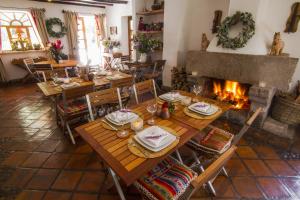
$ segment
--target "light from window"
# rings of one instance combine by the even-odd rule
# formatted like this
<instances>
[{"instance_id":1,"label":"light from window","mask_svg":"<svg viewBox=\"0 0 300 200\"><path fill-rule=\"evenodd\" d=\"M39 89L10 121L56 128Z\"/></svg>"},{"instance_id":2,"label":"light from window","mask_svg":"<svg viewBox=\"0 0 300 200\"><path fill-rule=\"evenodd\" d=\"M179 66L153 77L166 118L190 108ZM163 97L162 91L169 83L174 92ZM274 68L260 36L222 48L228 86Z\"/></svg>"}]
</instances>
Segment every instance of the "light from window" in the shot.
<instances>
[{"instance_id":1,"label":"light from window","mask_svg":"<svg viewBox=\"0 0 300 200\"><path fill-rule=\"evenodd\" d=\"M32 44L39 44L43 46L34 23L30 13L26 11L18 11L4 10L0 10L0 33L1 35L0 50L15 50L19 49L28 50L32 49Z\"/></svg>"}]
</instances>

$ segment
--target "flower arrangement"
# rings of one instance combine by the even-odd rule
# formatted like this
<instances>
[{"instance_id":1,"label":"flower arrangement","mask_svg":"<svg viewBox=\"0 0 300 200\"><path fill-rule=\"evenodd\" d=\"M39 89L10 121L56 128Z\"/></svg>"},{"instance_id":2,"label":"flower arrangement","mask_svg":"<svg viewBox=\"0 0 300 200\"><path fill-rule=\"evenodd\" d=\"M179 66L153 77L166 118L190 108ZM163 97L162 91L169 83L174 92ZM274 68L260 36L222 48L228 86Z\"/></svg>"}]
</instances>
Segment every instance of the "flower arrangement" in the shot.
<instances>
[{"instance_id":1,"label":"flower arrangement","mask_svg":"<svg viewBox=\"0 0 300 200\"><path fill-rule=\"evenodd\" d=\"M107 49L112 50L114 48L119 48L121 45L122 44L118 41L111 40L110 38L102 41L102 44L106 50Z\"/></svg>"},{"instance_id":2,"label":"flower arrangement","mask_svg":"<svg viewBox=\"0 0 300 200\"><path fill-rule=\"evenodd\" d=\"M154 39L153 39L150 37L148 37L144 34L140 34L136 36L134 36L134 49L135 49L141 53L146 53L146 54L157 49L161 48L162 46L162 42L158 40Z\"/></svg>"},{"instance_id":3,"label":"flower arrangement","mask_svg":"<svg viewBox=\"0 0 300 200\"><path fill-rule=\"evenodd\" d=\"M67 59L67 55L66 55L63 53L62 52L63 46L61 40L57 40L57 41L50 44L50 51L54 60L58 63L60 59L61 60Z\"/></svg>"}]
</instances>

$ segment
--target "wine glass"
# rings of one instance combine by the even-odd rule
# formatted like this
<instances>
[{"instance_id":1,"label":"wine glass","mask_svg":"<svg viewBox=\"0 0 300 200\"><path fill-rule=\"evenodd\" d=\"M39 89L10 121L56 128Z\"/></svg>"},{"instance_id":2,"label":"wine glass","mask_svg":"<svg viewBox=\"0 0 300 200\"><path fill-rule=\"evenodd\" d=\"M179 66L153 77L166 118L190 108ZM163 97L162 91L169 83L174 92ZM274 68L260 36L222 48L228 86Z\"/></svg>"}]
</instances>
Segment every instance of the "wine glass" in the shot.
<instances>
[{"instance_id":1,"label":"wine glass","mask_svg":"<svg viewBox=\"0 0 300 200\"><path fill-rule=\"evenodd\" d=\"M128 122L129 114L126 110L127 109L125 109L121 110L119 113L118 111L116 118L117 116L118 121L120 121L121 125L121 130L122 131L118 132L118 136L122 138L127 136L128 135L128 131L124 129L124 125Z\"/></svg>"},{"instance_id":2,"label":"wine glass","mask_svg":"<svg viewBox=\"0 0 300 200\"><path fill-rule=\"evenodd\" d=\"M201 93L203 89L201 85L194 85L192 90L196 97ZM194 101L197 101L195 98Z\"/></svg>"},{"instance_id":3,"label":"wine glass","mask_svg":"<svg viewBox=\"0 0 300 200\"><path fill-rule=\"evenodd\" d=\"M148 124L150 125L154 125L155 122L154 117L155 112L156 114L157 108L157 104L155 103L151 104L148 104L147 109L148 112L151 113L152 116L151 119L148 120Z\"/></svg>"},{"instance_id":4,"label":"wine glass","mask_svg":"<svg viewBox=\"0 0 300 200\"><path fill-rule=\"evenodd\" d=\"M56 82L57 84L58 78L58 74L53 72L51 73L51 77L55 84Z\"/></svg>"}]
</instances>

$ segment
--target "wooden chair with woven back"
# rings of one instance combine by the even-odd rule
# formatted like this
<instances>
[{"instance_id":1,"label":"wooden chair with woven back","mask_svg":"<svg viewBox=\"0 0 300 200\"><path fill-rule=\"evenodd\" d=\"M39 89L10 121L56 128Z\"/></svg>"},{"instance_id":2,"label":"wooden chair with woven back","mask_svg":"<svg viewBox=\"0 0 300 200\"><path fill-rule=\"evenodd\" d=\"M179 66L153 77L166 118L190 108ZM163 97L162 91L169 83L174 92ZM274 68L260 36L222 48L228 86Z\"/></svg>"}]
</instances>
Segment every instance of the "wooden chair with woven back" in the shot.
<instances>
[{"instance_id":1,"label":"wooden chair with woven back","mask_svg":"<svg viewBox=\"0 0 300 200\"><path fill-rule=\"evenodd\" d=\"M109 113L108 109L110 108L111 102L118 102L119 107L122 108L122 104L119 88L113 87L115 88L111 88L94 92L90 93L89 92L86 96L87 102L90 118L93 122L96 118L104 116L108 111ZM100 112L101 110L101 114Z\"/></svg>"},{"instance_id":2,"label":"wooden chair with woven back","mask_svg":"<svg viewBox=\"0 0 300 200\"><path fill-rule=\"evenodd\" d=\"M122 104L125 106L127 106L128 102L129 102L132 95L132 93L134 81L133 77L129 77L120 79L112 80L111 80L110 84L111 88L119 88L120 96L121 96Z\"/></svg>"},{"instance_id":3,"label":"wooden chair with woven back","mask_svg":"<svg viewBox=\"0 0 300 200\"><path fill-rule=\"evenodd\" d=\"M157 87L160 91L160 89L159 85L162 85L162 77L164 69L166 62L166 60L158 60L156 61L155 61L152 71L149 73L144 73L144 75L143 75L145 80L152 79L154 79ZM158 84L159 83L161 84Z\"/></svg>"},{"instance_id":4,"label":"wooden chair with woven back","mask_svg":"<svg viewBox=\"0 0 300 200\"><path fill-rule=\"evenodd\" d=\"M23 82L27 81L29 78L33 78L39 82L41 82L43 79L44 81L45 75L43 71L38 71L34 69L34 60L31 58L27 58L23 60L25 66L28 73L28 74L23 80Z\"/></svg>"},{"instance_id":5,"label":"wooden chair with woven back","mask_svg":"<svg viewBox=\"0 0 300 200\"><path fill-rule=\"evenodd\" d=\"M214 159L218 157L228 150L232 145L237 145L240 140L247 131L251 126L262 110L262 108L258 108L249 118L245 123L241 129L238 134L235 135L229 132L214 126L210 125L199 134L187 142L186 146L190 148L191 154L195 161L194 165L200 168L201 171L204 171L204 165L201 161L201 157L204 157ZM216 192L212 184L215 179L212 179L207 182L208 187L213 195L216 195ZM226 169L223 166L220 172L221 172L226 176L228 176Z\"/></svg>"},{"instance_id":6,"label":"wooden chair with woven back","mask_svg":"<svg viewBox=\"0 0 300 200\"><path fill-rule=\"evenodd\" d=\"M86 98L86 94L94 91L94 84L92 83L87 83L87 84L72 88L64 89L62 91L62 101L57 104L57 113L60 118L62 123L63 132L64 134L66 129L68 130L67 131L73 144L75 144L75 140L71 130L70 125L71 120L72 120L84 117L88 114L88 108Z\"/></svg>"},{"instance_id":7,"label":"wooden chair with woven back","mask_svg":"<svg viewBox=\"0 0 300 200\"><path fill-rule=\"evenodd\" d=\"M51 64L46 64L40 65L42 64L36 65L34 63L32 68L34 72L35 71L41 73L43 77L43 81L46 82L51 78L51 74L53 73L53 68Z\"/></svg>"},{"instance_id":8,"label":"wooden chair with woven back","mask_svg":"<svg viewBox=\"0 0 300 200\"><path fill-rule=\"evenodd\" d=\"M195 192L218 174L224 165L231 159L235 152L236 148L237 147L233 146L214 161L207 169L202 172L198 173L189 167L174 159L169 157L154 168L134 183L135 186L139 191L144 199L152 200L161 199L175 200L176 199L185 200L190 199Z\"/></svg>"},{"instance_id":9,"label":"wooden chair with woven back","mask_svg":"<svg viewBox=\"0 0 300 200\"><path fill-rule=\"evenodd\" d=\"M156 85L154 80L152 79L149 80L143 81L144 82L135 83L133 87L136 103L138 104L143 101L142 100L144 96L145 95L150 93L154 96L155 100L157 98Z\"/></svg>"}]
</instances>

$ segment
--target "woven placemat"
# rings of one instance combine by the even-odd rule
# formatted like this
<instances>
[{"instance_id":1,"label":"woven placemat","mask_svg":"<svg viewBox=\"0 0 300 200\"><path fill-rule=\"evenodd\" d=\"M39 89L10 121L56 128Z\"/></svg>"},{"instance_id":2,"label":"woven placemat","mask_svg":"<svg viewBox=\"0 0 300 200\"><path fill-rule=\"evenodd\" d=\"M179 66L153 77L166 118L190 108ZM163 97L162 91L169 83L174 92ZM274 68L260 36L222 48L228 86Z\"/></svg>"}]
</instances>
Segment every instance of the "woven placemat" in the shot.
<instances>
[{"instance_id":1,"label":"woven placemat","mask_svg":"<svg viewBox=\"0 0 300 200\"><path fill-rule=\"evenodd\" d=\"M188 107L185 107L184 110L183 110L186 115L196 119L213 119L220 115L221 113L222 115L222 111L219 107L219 109L215 114L211 115L208 116L199 114L195 112L189 110Z\"/></svg>"},{"instance_id":2,"label":"woven placemat","mask_svg":"<svg viewBox=\"0 0 300 200\"><path fill-rule=\"evenodd\" d=\"M128 147L131 152L132 153L139 157L146 158L153 158L160 157L164 155L169 152L169 151L175 147L176 147L179 142L179 137L177 137L177 138L172 144L158 152L154 152L145 148L137 142L135 140L132 135L132 137L128 139ZM176 137L176 135L175 131L169 128L164 127L160 127L175 135Z\"/></svg>"}]
</instances>

